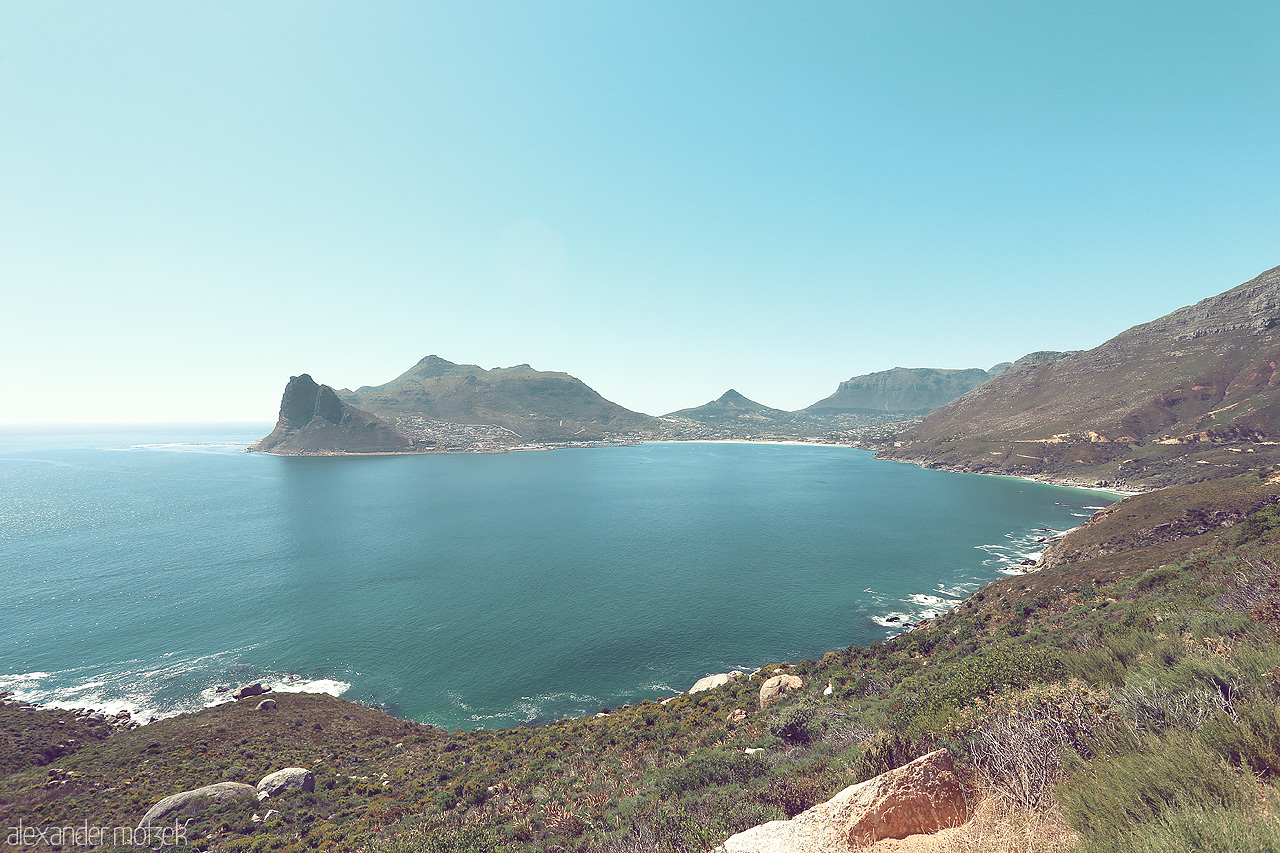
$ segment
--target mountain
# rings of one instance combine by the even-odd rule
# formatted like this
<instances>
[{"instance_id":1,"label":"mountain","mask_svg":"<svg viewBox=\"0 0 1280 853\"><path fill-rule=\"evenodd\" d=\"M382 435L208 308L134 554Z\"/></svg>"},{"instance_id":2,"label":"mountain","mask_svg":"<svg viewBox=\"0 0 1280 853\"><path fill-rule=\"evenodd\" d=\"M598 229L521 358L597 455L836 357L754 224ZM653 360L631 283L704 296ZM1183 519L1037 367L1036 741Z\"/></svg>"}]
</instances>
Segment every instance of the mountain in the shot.
<instances>
[{"instance_id":1,"label":"mountain","mask_svg":"<svg viewBox=\"0 0 1280 853\"><path fill-rule=\"evenodd\" d=\"M972 471L1071 476L1155 485L1202 480L1246 470L1280 457L1274 445L1280 438L1280 266L1230 290L1128 330L1092 350L1067 354L1032 354L974 390L940 408L919 425L896 437L898 445L883 452L888 458Z\"/></svg>"},{"instance_id":2,"label":"mountain","mask_svg":"<svg viewBox=\"0 0 1280 853\"><path fill-rule=\"evenodd\" d=\"M330 386L317 384L307 373L290 378L283 393L277 425L272 433L253 446L250 450L280 454L302 454L406 452L415 449L414 441L396 428L376 417L342 402Z\"/></svg>"},{"instance_id":3,"label":"mountain","mask_svg":"<svg viewBox=\"0 0 1280 853\"><path fill-rule=\"evenodd\" d=\"M527 364L489 370L468 364L456 364L431 354L388 383L337 392L344 402L391 422L410 434L426 429L427 434L434 433L428 422L486 427L505 432L510 440L541 442L597 440L623 437L649 431L662 425L657 418L632 411L607 400L578 379L563 372L537 371Z\"/></svg>"},{"instance_id":4,"label":"mountain","mask_svg":"<svg viewBox=\"0 0 1280 853\"><path fill-rule=\"evenodd\" d=\"M810 414L870 413L890 412L908 414L923 414L933 410L978 386L1000 372L1001 364L991 371L979 369L896 368L855 377L840 383L836 392L800 411Z\"/></svg>"},{"instance_id":5,"label":"mountain","mask_svg":"<svg viewBox=\"0 0 1280 853\"><path fill-rule=\"evenodd\" d=\"M698 407L682 409L663 416L669 418L684 418L702 423L709 424L737 421L764 423L780 420L788 421L791 413L754 402L733 389L729 389L718 399Z\"/></svg>"}]
</instances>

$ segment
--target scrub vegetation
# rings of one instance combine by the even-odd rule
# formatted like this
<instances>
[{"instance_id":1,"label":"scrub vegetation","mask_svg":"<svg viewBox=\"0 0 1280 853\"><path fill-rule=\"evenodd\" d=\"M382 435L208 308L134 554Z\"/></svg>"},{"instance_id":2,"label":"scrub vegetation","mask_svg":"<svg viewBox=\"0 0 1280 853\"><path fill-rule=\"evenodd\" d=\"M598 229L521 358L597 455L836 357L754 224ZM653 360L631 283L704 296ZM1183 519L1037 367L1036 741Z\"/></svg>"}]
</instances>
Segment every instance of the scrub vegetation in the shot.
<instances>
[{"instance_id":1,"label":"scrub vegetation","mask_svg":"<svg viewBox=\"0 0 1280 853\"><path fill-rule=\"evenodd\" d=\"M462 853L466 851L706 851L751 825L793 816L849 786L944 746L950 749L977 806L970 828L948 850L1259 851L1280 849L1280 516L1280 488L1265 471L1181 495L1173 490L1130 497L1054 547L1045 568L992 583L946 616L886 642L828 652L822 659L772 664L723 688L532 727L448 732L326 696L282 694L274 711L254 711L255 698L109 735L65 713L1 708L0 812L4 825L134 825L150 805L168 794L223 780L250 782L284 766L309 767L318 777L315 793L290 793L257 806L196 807L181 816L192 849ZM779 672L800 675L806 685L761 711L757 698L764 679Z\"/></svg>"}]
</instances>

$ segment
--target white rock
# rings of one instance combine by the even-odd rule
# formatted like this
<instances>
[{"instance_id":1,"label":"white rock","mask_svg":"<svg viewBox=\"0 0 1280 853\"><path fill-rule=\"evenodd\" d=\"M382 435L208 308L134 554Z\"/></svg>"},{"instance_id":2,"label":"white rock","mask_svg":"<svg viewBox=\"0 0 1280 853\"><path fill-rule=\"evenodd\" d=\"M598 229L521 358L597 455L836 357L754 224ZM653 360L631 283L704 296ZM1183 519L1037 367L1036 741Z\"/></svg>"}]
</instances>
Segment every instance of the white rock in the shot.
<instances>
[{"instance_id":1,"label":"white rock","mask_svg":"<svg viewBox=\"0 0 1280 853\"><path fill-rule=\"evenodd\" d=\"M144 826L181 809L195 799L204 798L217 801L240 798L251 800L255 797L255 788L246 784L231 782L220 782L196 789L174 794L157 801L144 815L139 826Z\"/></svg>"},{"instance_id":2,"label":"white rock","mask_svg":"<svg viewBox=\"0 0 1280 853\"><path fill-rule=\"evenodd\" d=\"M312 793L315 789L315 778L311 771L304 768L293 767L280 770L270 774L258 782L257 789L259 796L264 793L272 797L278 796L292 790L299 790Z\"/></svg>"},{"instance_id":3,"label":"white rock","mask_svg":"<svg viewBox=\"0 0 1280 853\"><path fill-rule=\"evenodd\" d=\"M736 679L732 673L718 673L720 674L709 675L697 681L687 692L691 694L707 691L733 682Z\"/></svg>"}]
</instances>

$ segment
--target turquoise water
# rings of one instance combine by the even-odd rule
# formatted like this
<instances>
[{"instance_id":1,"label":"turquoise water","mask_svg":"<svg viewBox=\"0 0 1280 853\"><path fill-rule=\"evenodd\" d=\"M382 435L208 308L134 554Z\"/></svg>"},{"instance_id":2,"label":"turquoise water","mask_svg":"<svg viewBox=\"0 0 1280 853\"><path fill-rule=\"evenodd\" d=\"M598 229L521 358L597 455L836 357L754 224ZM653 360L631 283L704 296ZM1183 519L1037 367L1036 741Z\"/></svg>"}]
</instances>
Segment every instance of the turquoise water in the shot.
<instances>
[{"instance_id":1,"label":"turquoise water","mask_svg":"<svg viewBox=\"0 0 1280 853\"><path fill-rule=\"evenodd\" d=\"M449 729L537 722L680 692L708 673L808 657L889 636L904 623L938 612L1043 546L1037 540L1077 525L1113 497L1004 478L952 474L874 460L868 452L839 447L689 443L539 452L358 458L276 457L242 452L271 425L236 430L177 428L60 435L0 433L0 559L7 589L0 607L0 687L34 701L167 715L226 698L217 688L263 679L288 689L323 690Z\"/></svg>"}]
</instances>

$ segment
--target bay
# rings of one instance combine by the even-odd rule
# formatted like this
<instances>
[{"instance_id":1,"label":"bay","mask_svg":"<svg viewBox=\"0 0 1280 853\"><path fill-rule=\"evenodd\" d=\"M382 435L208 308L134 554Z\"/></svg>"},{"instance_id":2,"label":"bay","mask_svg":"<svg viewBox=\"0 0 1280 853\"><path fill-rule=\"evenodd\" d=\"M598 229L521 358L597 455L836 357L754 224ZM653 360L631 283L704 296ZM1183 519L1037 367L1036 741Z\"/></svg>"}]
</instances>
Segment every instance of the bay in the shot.
<instances>
[{"instance_id":1,"label":"bay","mask_svg":"<svg viewBox=\"0 0 1280 853\"><path fill-rule=\"evenodd\" d=\"M263 679L282 689L320 690L383 707L390 713L449 728L496 727L543 721L676 693L708 673L802 658L891 636L908 623L937 614L1043 547L1042 539L1075 526L1115 496L1007 478L947 473L875 460L870 453L842 446L680 443L519 453L365 457L279 457L242 452L271 425L0 432L0 556L5 590L0 609L0 689L43 704L130 710L141 718L170 715L226 699L226 687Z\"/></svg>"}]
</instances>

